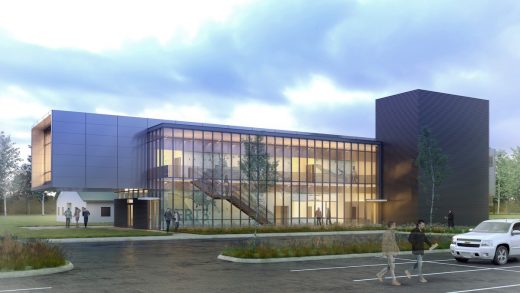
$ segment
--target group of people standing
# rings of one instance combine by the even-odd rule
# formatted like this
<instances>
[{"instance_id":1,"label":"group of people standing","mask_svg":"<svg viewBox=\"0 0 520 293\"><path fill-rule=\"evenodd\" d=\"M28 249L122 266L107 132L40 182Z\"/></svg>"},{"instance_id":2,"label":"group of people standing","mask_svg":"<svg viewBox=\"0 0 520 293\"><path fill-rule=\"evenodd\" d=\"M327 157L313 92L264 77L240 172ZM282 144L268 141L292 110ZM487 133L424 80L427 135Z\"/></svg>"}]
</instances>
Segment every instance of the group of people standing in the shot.
<instances>
[{"instance_id":1,"label":"group of people standing","mask_svg":"<svg viewBox=\"0 0 520 293\"><path fill-rule=\"evenodd\" d=\"M180 216L177 210L173 211L169 208L168 207L164 214L164 216L166 223L166 232L169 232L170 225L173 220L174 223L174 231L177 231L179 226Z\"/></svg>"},{"instance_id":2,"label":"group of people standing","mask_svg":"<svg viewBox=\"0 0 520 293\"><path fill-rule=\"evenodd\" d=\"M64 213L64 215L66 219L66 228L70 228L70 226L71 218L74 216L76 223L76 227L78 228L79 227L79 223L80 215L83 216L84 222L84 228L87 228L88 223L88 219L90 215L90 212L84 207L83 206L81 210L77 207L75 207L74 215L73 215L71 210L69 207Z\"/></svg>"}]
</instances>

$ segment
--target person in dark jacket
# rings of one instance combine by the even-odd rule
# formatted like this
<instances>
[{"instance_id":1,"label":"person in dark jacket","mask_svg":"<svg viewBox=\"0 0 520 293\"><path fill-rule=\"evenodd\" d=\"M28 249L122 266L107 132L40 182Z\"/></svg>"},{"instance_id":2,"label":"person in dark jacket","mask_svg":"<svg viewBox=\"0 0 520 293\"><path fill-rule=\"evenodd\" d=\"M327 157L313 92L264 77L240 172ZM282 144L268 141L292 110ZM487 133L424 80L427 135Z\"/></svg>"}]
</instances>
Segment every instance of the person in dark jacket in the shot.
<instances>
[{"instance_id":1,"label":"person in dark jacket","mask_svg":"<svg viewBox=\"0 0 520 293\"><path fill-rule=\"evenodd\" d=\"M454 228L454 215L451 209L450 211L449 209L448 214L445 218L446 220L447 218L448 224L448 228Z\"/></svg>"},{"instance_id":2,"label":"person in dark jacket","mask_svg":"<svg viewBox=\"0 0 520 293\"><path fill-rule=\"evenodd\" d=\"M169 232L169 229L171 221L174 217L172 212L170 208L167 208L166 213L165 211L164 216L166 223L166 232Z\"/></svg>"},{"instance_id":3,"label":"person in dark jacket","mask_svg":"<svg viewBox=\"0 0 520 293\"><path fill-rule=\"evenodd\" d=\"M87 228L88 221L89 215L90 217L90 212L84 207L82 207L82 215L84 219L84 228Z\"/></svg>"},{"instance_id":4,"label":"person in dark jacket","mask_svg":"<svg viewBox=\"0 0 520 293\"><path fill-rule=\"evenodd\" d=\"M425 235L424 231L425 227L425 222L422 220L418 220L417 225L416 223L416 228L412 230L407 240L412 244L412 252L416 257L417 261L414 265L412 270L414 271L417 270L419 279L420 282L425 283L428 281L423 277L422 272L422 263L424 252L424 242L430 246L430 250L436 247L438 244L432 244L429 238ZM405 273L408 278L411 278L411 274L409 270L405 270Z\"/></svg>"}]
</instances>

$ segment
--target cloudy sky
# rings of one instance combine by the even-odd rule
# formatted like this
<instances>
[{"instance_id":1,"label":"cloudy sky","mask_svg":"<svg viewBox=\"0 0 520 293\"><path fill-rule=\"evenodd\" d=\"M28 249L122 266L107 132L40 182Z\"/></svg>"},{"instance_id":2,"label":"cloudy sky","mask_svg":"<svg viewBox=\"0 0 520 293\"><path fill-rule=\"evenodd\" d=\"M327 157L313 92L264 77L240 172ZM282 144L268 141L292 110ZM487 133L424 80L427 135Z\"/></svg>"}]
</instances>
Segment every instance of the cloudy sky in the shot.
<instances>
[{"instance_id":1,"label":"cloudy sky","mask_svg":"<svg viewBox=\"0 0 520 293\"><path fill-rule=\"evenodd\" d=\"M249 0L209 1L30 1L18 0L0 3L0 129L9 134L26 155L32 126L51 109L162 118L166 119L328 133L367 137L375 137L375 98L419 88L486 99L490 99L490 146L506 150L520 145L520 97L520 1L441 0L431 1L371 1L367 0L331 1Z\"/></svg>"}]
</instances>

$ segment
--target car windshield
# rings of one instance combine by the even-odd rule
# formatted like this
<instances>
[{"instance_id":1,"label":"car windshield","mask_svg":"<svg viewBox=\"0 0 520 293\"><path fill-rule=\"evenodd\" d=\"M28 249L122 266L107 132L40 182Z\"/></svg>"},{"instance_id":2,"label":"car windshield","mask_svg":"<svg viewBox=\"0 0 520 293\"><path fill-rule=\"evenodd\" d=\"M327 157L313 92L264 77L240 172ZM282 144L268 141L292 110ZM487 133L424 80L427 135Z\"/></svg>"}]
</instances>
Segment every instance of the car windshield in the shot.
<instances>
[{"instance_id":1,"label":"car windshield","mask_svg":"<svg viewBox=\"0 0 520 293\"><path fill-rule=\"evenodd\" d=\"M509 226L510 228L511 223L497 222L483 222L477 226L473 231L474 232L495 233L505 233L509 231Z\"/></svg>"}]
</instances>

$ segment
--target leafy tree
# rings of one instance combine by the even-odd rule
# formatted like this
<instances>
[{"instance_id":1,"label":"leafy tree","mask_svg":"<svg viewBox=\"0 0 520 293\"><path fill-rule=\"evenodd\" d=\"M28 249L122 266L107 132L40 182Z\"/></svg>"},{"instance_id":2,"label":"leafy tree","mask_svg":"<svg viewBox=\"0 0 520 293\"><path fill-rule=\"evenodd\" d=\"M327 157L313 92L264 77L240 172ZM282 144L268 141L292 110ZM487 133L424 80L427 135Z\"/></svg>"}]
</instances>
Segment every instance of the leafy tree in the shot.
<instances>
[{"instance_id":1,"label":"leafy tree","mask_svg":"<svg viewBox=\"0 0 520 293\"><path fill-rule=\"evenodd\" d=\"M496 200L499 201L502 199L513 199L520 200L520 147L515 147L510 154L501 150L496 153Z\"/></svg>"},{"instance_id":2,"label":"leafy tree","mask_svg":"<svg viewBox=\"0 0 520 293\"><path fill-rule=\"evenodd\" d=\"M2 196L4 203L4 216L8 215L7 214L7 206L6 208L7 200L7 195L12 189L12 180L16 173L18 166L18 164L21 160L19 156L19 151L18 149L11 140L10 136L5 134L2 130L0 133L0 196Z\"/></svg>"},{"instance_id":3,"label":"leafy tree","mask_svg":"<svg viewBox=\"0 0 520 293\"><path fill-rule=\"evenodd\" d=\"M245 190L249 190L249 194L256 196L256 219L259 219L260 203L260 193L266 193L269 187L273 185L278 178L276 172L277 162L272 163L267 152L266 144L263 141L263 136L256 135L252 140L246 140L242 141L245 153L241 158L240 164L242 181L245 182ZM255 225L254 240L254 248L256 249L257 238L256 237L256 229L258 225L258 220Z\"/></svg>"},{"instance_id":4,"label":"leafy tree","mask_svg":"<svg viewBox=\"0 0 520 293\"><path fill-rule=\"evenodd\" d=\"M434 205L435 201L439 196L438 189L448 174L447 157L439 146L435 138L432 137L431 131L427 128L423 128L420 133L418 147L418 156L416 160L416 165L419 169L419 182L426 191L431 192L431 195L429 201L430 210L429 215L430 228L433 220Z\"/></svg>"},{"instance_id":5,"label":"leafy tree","mask_svg":"<svg viewBox=\"0 0 520 293\"><path fill-rule=\"evenodd\" d=\"M45 192L35 192L31 190L32 186L32 157L29 155L26 163L22 164L18 169L14 177L12 182L13 192L13 197L22 200L26 200L26 213L31 215L30 207L30 203L31 199L36 198L41 202L42 206L42 215L44 215L44 203L48 196L46 196Z\"/></svg>"}]
</instances>

